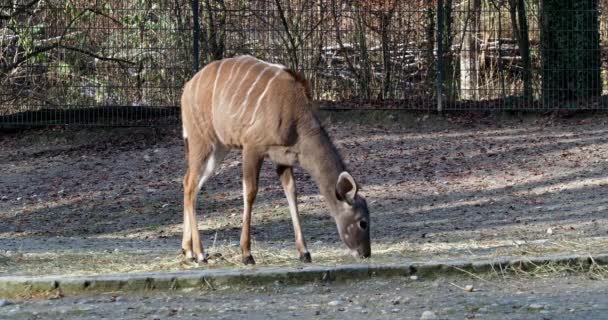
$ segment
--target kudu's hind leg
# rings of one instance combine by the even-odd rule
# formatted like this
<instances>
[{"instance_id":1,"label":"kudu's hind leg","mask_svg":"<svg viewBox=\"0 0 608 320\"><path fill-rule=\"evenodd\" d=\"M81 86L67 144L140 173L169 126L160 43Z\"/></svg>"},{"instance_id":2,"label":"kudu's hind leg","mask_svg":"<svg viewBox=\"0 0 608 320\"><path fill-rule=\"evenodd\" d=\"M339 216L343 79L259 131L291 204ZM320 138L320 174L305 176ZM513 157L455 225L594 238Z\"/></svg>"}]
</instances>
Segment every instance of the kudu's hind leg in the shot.
<instances>
[{"instance_id":1,"label":"kudu's hind leg","mask_svg":"<svg viewBox=\"0 0 608 320\"><path fill-rule=\"evenodd\" d=\"M277 170L277 174L278 174L286 196L288 201L290 213L294 231L296 248L299 253L300 259L302 261L308 263L312 262L310 254L307 249L301 226L300 222L300 218L297 206L297 195L293 173L293 169L291 167L278 165Z\"/></svg>"},{"instance_id":2,"label":"kudu's hind leg","mask_svg":"<svg viewBox=\"0 0 608 320\"><path fill-rule=\"evenodd\" d=\"M243 187L244 207L242 228L240 242L242 254L242 262L246 265L256 263L251 253L250 242L250 231L252 207L256 197L258 189L258 180L261 167L263 160L263 155L251 149L243 149Z\"/></svg>"},{"instance_id":3,"label":"kudu's hind leg","mask_svg":"<svg viewBox=\"0 0 608 320\"><path fill-rule=\"evenodd\" d=\"M205 263L207 258L202 245L196 219L195 209L197 196L204 183L211 177L219 164L223 159L227 150L222 146L199 146L198 150L194 150L194 148L190 148L190 153L188 161L188 169L184 179L184 227L182 243L182 248L186 257L194 258L199 262Z\"/></svg>"}]
</instances>

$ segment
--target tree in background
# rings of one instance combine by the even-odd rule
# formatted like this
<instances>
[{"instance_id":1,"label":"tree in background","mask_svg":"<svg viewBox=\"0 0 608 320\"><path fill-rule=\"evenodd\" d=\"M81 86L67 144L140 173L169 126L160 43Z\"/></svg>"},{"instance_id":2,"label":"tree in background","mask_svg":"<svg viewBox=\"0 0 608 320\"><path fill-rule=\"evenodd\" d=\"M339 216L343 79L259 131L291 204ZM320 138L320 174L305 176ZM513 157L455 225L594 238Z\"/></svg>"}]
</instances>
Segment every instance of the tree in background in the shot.
<instances>
[{"instance_id":1,"label":"tree in background","mask_svg":"<svg viewBox=\"0 0 608 320\"><path fill-rule=\"evenodd\" d=\"M513 33L518 45L520 55L522 59L523 69L524 94L523 95L526 100L532 99L533 92L532 87L532 67L530 51L529 29L528 25L525 0L509 0L509 10L513 32Z\"/></svg>"},{"instance_id":2,"label":"tree in background","mask_svg":"<svg viewBox=\"0 0 608 320\"><path fill-rule=\"evenodd\" d=\"M454 38L453 25L454 21L452 9L453 4L451 0L444 0L443 10L443 20L442 45L444 52L442 59L443 85L443 93L450 99L455 99L457 90L455 77L456 71L454 64L454 59L451 48L454 43Z\"/></svg>"},{"instance_id":3,"label":"tree in background","mask_svg":"<svg viewBox=\"0 0 608 320\"><path fill-rule=\"evenodd\" d=\"M463 9L462 13L464 17L462 20L461 29L463 36L463 41L460 53L460 97L465 100L476 100L479 95L478 89L479 83L479 55L476 38L477 34L480 30L481 14L481 0L466 0L461 5Z\"/></svg>"},{"instance_id":4,"label":"tree in background","mask_svg":"<svg viewBox=\"0 0 608 320\"><path fill-rule=\"evenodd\" d=\"M203 3L202 9L204 25L203 32L200 33L200 41L202 45L203 63L206 63L223 58L225 51L226 25L226 5L224 0L204 0Z\"/></svg>"},{"instance_id":5,"label":"tree in background","mask_svg":"<svg viewBox=\"0 0 608 320\"><path fill-rule=\"evenodd\" d=\"M601 75L601 55L599 31L598 8L598 0L541 0L541 44L542 66L542 94L544 102L550 102L558 100L573 100L579 98L587 98L600 95L602 90Z\"/></svg>"}]
</instances>

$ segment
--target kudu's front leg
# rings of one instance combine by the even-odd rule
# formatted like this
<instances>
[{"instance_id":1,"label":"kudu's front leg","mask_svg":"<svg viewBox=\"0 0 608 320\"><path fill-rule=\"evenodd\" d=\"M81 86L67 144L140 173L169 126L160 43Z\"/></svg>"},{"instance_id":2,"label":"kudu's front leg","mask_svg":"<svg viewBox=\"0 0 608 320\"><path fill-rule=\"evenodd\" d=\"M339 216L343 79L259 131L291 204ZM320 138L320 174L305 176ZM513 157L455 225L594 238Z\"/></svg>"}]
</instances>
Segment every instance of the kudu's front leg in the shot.
<instances>
[{"instance_id":1,"label":"kudu's front leg","mask_svg":"<svg viewBox=\"0 0 608 320\"><path fill-rule=\"evenodd\" d=\"M297 206L297 195L293 173L293 169L291 167L278 165L277 172L280 178L288 203L294 231L296 248L299 254L301 261L308 263L312 262L310 253L308 252L300 223L300 218Z\"/></svg>"},{"instance_id":2,"label":"kudu's front leg","mask_svg":"<svg viewBox=\"0 0 608 320\"><path fill-rule=\"evenodd\" d=\"M258 180L261 167L263 160L263 154L251 149L243 149L243 188L244 206L243 219L240 243L242 254L242 262L246 265L256 263L251 253L250 242L250 231L252 207L256 197L258 189Z\"/></svg>"}]
</instances>

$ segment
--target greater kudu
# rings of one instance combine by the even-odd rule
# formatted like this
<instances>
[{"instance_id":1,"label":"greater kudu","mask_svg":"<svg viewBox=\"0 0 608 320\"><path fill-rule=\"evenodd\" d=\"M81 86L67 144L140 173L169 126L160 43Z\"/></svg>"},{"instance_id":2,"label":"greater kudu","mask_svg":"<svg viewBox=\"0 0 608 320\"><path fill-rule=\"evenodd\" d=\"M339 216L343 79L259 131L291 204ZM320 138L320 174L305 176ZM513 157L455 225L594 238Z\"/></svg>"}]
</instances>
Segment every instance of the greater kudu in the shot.
<instances>
[{"instance_id":1,"label":"greater kudu","mask_svg":"<svg viewBox=\"0 0 608 320\"><path fill-rule=\"evenodd\" d=\"M183 180L184 192L184 225L182 247L185 256L205 263L207 257L202 247L194 211L197 195L203 185L212 175L228 151L233 148L242 149L244 211L240 243L243 264L255 264L250 249L250 227L252 207L257 193L259 172L264 158L269 157L275 165L287 198L295 235L296 248L302 261L310 263L311 259L302 233L296 199L295 182L292 167L298 163L312 176L329 206L331 214L335 220L341 239L357 256L366 257L371 255L369 213L365 199L357 194L358 187L352 176L347 172L338 153L315 115L307 83L303 77L281 65L267 63L250 56L241 56L212 62L199 71L185 86L181 99L183 132L188 167Z\"/></svg>"}]
</instances>

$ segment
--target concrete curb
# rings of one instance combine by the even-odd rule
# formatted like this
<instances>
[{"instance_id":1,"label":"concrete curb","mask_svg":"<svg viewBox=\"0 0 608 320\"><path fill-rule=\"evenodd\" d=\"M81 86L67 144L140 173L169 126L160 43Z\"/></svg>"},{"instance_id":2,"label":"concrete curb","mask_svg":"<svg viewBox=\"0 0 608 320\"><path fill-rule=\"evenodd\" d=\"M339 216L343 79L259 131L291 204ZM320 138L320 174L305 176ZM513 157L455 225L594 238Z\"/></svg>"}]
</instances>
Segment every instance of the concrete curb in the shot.
<instances>
[{"instance_id":1,"label":"concrete curb","mask_svg":"<svg viewBox=\"0 0 608 320\"><path fill-rule=\"evenodd\" d=\"M239 287L279 282L285 284L300 284L313 282L344 281L362 279L373 277L401 277L415 275L427 278L433 278L467 272L481 274L508 269L513 267L522 270L532 270L547 264L570 265L588 269L593 265L608 265L608 253L590 256L586 255L556 255L524 258L520 257L504 257L488 260L450 260L403 264L369 265L361 264L334 266L282 267L259 267L239 269L207 269L155 272L76 276L67 275L51 276L0 276L0 297L26 297L38 294L72 294L126 291L171 290L191 288L204 288L211 289L228 286Z\"/></svg>"}]
</instances>

